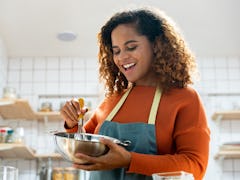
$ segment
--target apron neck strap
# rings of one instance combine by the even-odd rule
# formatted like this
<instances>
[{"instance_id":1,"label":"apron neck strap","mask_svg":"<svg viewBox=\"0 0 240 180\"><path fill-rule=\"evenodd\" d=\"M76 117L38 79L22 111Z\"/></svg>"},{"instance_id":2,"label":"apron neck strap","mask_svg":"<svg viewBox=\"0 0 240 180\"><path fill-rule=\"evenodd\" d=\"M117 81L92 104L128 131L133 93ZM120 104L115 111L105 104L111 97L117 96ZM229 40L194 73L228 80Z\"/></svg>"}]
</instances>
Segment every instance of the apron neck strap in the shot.
<instances>
[{"instance_id":1,"label":"apron neck strap","mask_svg":"<svg viewBox=\"0 0 240 180\"><path fill-rule=\"evenodd\" d=\"M148 124L155 124L156 116L157 116L157 112L159 104L161 98L161 94L162 94L159 86L157 86L154 97L150 112L148 122Z\"/></svg>"},{"instance_id":2,"label":"apron neck strap","mask_svg":"<svg viewBox=\"0 0 240 180\"><path fill-rule=\"evenodd\" d=\"M132 88L132 85L124 94L116 105L111 112L107 117L106 120L111 121L117 112L118 112L122 105L125 101Z\"/></svg>"},{"instance_id":3,"label":"apron neck strap","mask_svg":"<svg viewBox=\"0 0 240 180\"><path fill-rule=\"evenodd\" d=\"M159 87L160 86L157 86L154 97L150 112L148 122L148 124L155 124L155 121L160 100L161 98L161 91ZM119 101L107 117L106 120L111 121L116 114L119 110L127 98L127 97L129 94L132 88L132 87L128 89L123 95Z\"/></svg>"}]
</instances>

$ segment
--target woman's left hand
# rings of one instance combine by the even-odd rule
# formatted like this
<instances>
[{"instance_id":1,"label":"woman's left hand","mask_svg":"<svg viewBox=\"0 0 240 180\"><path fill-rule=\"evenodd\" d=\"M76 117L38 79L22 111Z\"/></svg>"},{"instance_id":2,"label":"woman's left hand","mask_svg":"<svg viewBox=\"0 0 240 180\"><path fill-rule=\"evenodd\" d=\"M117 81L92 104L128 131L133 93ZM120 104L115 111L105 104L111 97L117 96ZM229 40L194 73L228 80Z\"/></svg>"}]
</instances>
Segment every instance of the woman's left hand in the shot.
<instances>
[{"instance_id":1,"label":"woman's left hand","mask_svg":"<svg viewBox=\"0 0 240 180\"><path fill-rule=\"evenodd\" d=\"M76 157L88 162L90 164L86 165L74 164L74 167L77 168L85 170L90 170L88 171L95 170L106 170L118 168L128 168L130 163L131 158L131 154L121 146L119 145L118 145L110 140L102 138L100 141L104 144L109 147L109 150L107 154L97 157L93 157L85 155L80 153L76 154Z\"/></svg>"}]
</instances>

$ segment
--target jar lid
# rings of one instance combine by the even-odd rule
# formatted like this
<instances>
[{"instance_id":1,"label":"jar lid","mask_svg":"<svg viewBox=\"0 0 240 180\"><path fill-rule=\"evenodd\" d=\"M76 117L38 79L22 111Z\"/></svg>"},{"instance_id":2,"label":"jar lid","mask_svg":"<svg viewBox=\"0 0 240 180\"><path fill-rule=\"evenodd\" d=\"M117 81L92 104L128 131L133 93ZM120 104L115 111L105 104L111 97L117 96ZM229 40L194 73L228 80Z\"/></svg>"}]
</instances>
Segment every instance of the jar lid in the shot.
<instances>
[{"instance_id":1,"label":"jar lid","mask_svg":"<svg viewBox=\"0 0 240 180\"><path fill-rule=\"evenodd\" d=\"M9 134L11 134L15 131L12 129L11 129L7 130L8 135Z\"/></svg>"},{"instance_id":2,"label":"jar lid","mask_svg":"<svg viewBox=\"0 0 240 180\"><path fill-rule=\"evenodd\" d=\"M0 129L1 134L2 133L7 131L4 129Z\"/></svg>"}]
</instances>

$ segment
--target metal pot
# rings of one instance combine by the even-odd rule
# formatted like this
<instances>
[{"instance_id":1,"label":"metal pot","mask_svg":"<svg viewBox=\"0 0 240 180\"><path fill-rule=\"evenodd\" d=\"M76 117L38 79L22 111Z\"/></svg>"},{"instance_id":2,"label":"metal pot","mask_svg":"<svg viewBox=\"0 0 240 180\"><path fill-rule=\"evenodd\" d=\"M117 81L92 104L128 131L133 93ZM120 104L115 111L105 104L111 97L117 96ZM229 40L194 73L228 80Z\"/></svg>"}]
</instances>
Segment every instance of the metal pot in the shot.
<instances>
[{"instance_id":1,"label":"metal pot","mask_svg":"<svg viewBox=\"0 0 240 180\"><path fill-rule=\"evenodd\" d=\"M78 134L78 139L75 138L75 133L57 132L58 133L54 133L54 139L56 147L59 153L67 160L74 163L81 164L85 164L89 163L85 161L76 157L75 154L78 153L82 153L91 156L97 157L103 155L107 153L109 149L107 146L100 142L100 138L105 138L111 140L115 143L123 146L127 146L132 142L128 141L123 142L117 139L107 136L95 134L86 133L82 133Z\"/></svg>"}]
</instances>

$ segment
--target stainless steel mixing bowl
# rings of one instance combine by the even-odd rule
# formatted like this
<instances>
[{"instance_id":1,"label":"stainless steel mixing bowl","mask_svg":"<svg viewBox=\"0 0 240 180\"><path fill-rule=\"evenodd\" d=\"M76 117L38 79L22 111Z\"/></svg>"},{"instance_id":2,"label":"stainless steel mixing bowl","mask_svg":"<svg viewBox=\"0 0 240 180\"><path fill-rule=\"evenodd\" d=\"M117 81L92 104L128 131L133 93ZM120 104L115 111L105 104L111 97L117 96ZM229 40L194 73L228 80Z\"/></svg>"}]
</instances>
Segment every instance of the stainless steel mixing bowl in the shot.
<instances>
[{"instance_id":1,"label":"stainless steel mixing bowl","mask_svg":"<svg viewBox=\"0 0 240 180\"><path fill-rule=\"evenodd\" d=\"M81 164L85 164L89 163L85 161L76 157L76 153L80 153L96 157L103 155L107 153L109 149L107 146L100 142L100 138L105 138L111 140L115 143L123 146L127 146L131 143L130 141L126 141L122 142L120 140L107 136L95 134L83 133L78 134L78 139L75 138L75 133L57 132L55 133L54 134L54 139L56 147L60 154L67 160L73 163Z\"/></svg>"}]
</instances>

